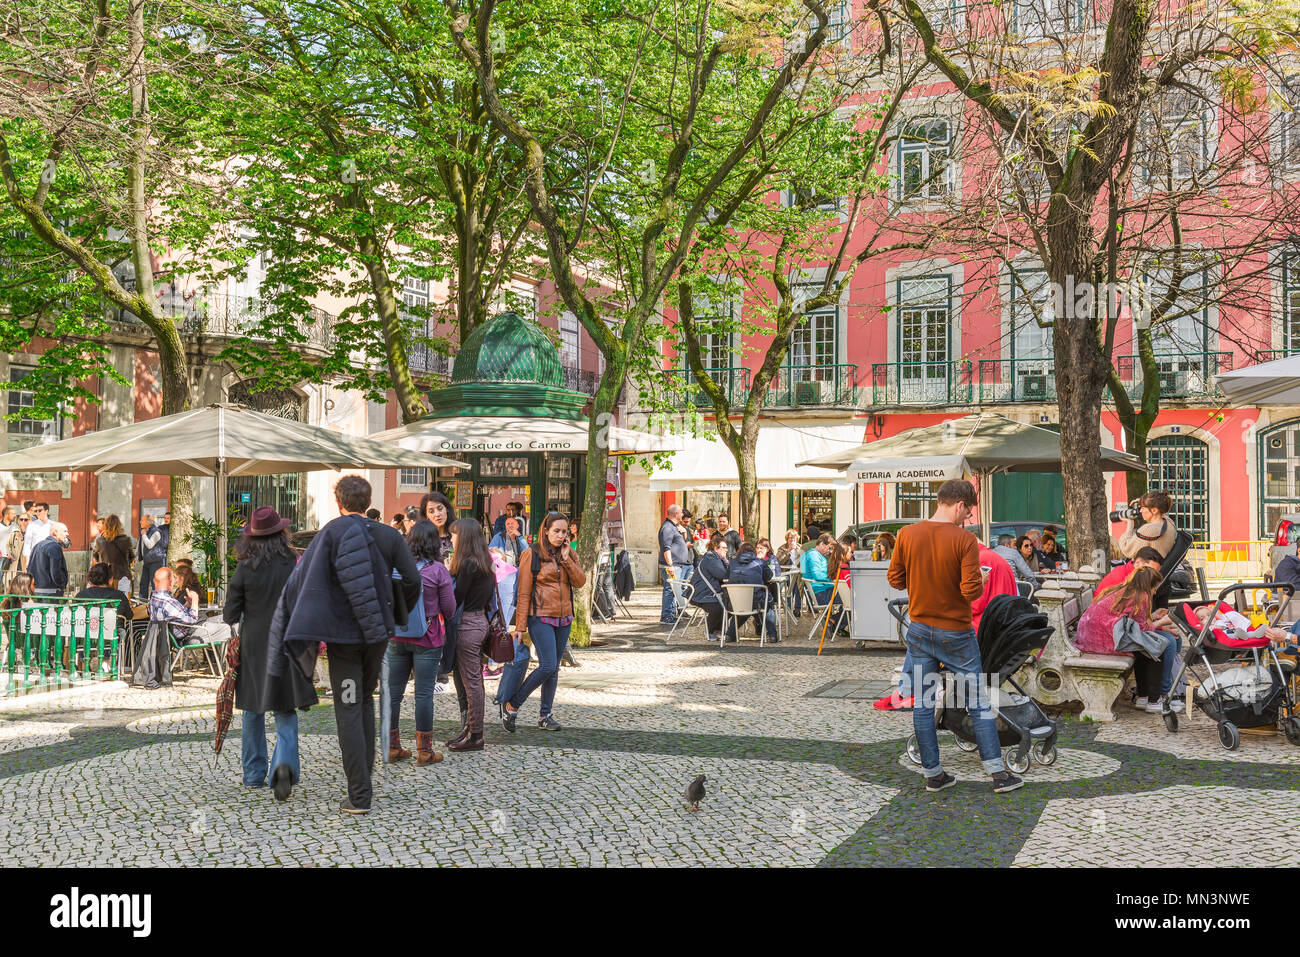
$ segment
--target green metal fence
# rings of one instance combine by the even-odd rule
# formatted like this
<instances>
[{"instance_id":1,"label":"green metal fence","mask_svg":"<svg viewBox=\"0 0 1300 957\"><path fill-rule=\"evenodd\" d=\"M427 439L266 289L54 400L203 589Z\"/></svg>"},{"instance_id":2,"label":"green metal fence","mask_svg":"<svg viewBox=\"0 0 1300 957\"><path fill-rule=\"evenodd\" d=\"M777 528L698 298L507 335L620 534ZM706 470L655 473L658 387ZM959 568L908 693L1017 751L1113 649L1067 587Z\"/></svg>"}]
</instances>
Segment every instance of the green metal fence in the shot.
<instances>
[{"instance_id":1,"label":"green metal fence","mask_svg":"<svg viewBox=\"0 0 1300 957\"><path fill-rule=\"evenodd\" d=\"M764 398L763 406L777 408L828 407L856 408L858 400L857 382L858 368L856 364L818 364L782 367L778 370Z\"/></svg>"},{"instance_id":2,"label":"green metal fence","mask_svg":"<svg viewBox=\"0 0 1300 957\"><path fill-rule=\"evenodd\" d=\"M0 609L0 635L6 644L2 662L7 676L3 693L11 694L41 686L99 680L116 680L119 676L119 637L117 631L117 602L112 599L73 599L2 595L0 604L14 606Z\"/></svg>"},{"instance_id":3,"label":"green metal fence","mask_svg":"<svg viewBox=\"0 0 1300 957\"><path fill-rule=\"evenodd\" d=\"M1219 394L1213 377L1232 370L1232 354L1227 352L1208 352L1195 354L1156 353L1155 357L1159 378L1159 394L1161 398L1209 397ZM1140 398L1143 388L1143 373L1139 357L1135 355L1117 356L1116 365L1118 376L1126 391L1135 400Z\"/></svg>"}]
</instances>

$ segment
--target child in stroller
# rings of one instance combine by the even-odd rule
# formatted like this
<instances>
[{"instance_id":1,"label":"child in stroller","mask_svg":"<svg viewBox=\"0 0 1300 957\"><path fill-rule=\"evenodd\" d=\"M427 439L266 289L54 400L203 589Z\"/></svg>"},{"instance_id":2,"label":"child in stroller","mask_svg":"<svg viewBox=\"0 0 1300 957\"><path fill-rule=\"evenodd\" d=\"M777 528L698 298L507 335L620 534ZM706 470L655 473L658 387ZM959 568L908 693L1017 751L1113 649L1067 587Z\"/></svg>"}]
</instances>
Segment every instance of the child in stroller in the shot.
<instances>
[{"instance_id":1,"label":"child in stroller","mask_svg":"<svg viewBox=\"0 0 1300 957\"><path fill-rule=\"evenodd\" d=\"M1280 726L1291 744L1300 746L1300 725L1292 679L1295 671L1295 661L1279 659L1275 643L1284 643L1294 636L1276 626L1288 606L1294 589L1289 583L1239 583L1224 589L1213 604L1196 607L1186 603L1172 618L1190 639L1175 677L1174 688L1185 671L1190 671L1199 683L1193 698L1196 707L1216 722L1220 744L1227 750L1236 750L1240 743L1239 729ZM1262 588L1286 596L1276 609L1271 622L1249 631L1250 622L1223 600L1232 593ZM1162 716L1171 734L1179 728L1167 695L1162 701Z\"/></svg>"},{"instance_id":2,"label":"child in stroller","mask_svg":"<svg viewBox=\"0 0 1300 957\"><path fill-rule=\"evenodd\" d=\"M1053 631L1046 616L1028 600L1019 596L999 595L985 609L977 635L982 663L989 678L991 704L997 720L999 741L1005 747L1004 760L1008 769L1017 774L1027 773L1031 766L1031 758L1044 766L1052 765L1057 757L1057 726L1011 677L1031 658L1042 650ZM972 720L968 708L964 707L951 676L945 674L943 694L935 709L936 727L953 732L958 747L964 751L975 751L977 747ZM921 757L916 737L913 733L907 741L907 755L914 764L921 765ZM1004 689L1009 684L1014 693Z\"/></svg>"}]
</instances>

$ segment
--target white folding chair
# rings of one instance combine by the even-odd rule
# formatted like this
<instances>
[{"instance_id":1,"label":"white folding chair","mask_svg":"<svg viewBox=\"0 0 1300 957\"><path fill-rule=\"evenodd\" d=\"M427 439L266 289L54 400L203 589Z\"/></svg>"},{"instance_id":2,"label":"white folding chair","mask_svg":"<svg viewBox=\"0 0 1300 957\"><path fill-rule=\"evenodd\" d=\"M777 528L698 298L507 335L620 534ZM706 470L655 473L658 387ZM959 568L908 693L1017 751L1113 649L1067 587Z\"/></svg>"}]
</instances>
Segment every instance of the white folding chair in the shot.
<instances>
[{"instance_id":1,"label":"white folding chair","mask_svg":"<svg viewBox=\"0 0 1300 957\"><path fill-rule=\"evenodd\" d=\"M728 583L723 586L729 599L730 609L724 604L723 631L725 635L729 618L733 622L738 634L739 623L741 619L760 613L755 602L755 590L761 588L765 590L767 585L756 585L740 583ZM760 640L760 647L762 647L765 639L766 625L766 615L762 612L758 629Z\"/></svg>"},{"instance_id":2,"label":"white folding chair","mask_svg":"<svg viewBox=\"0 0 1300 957\"><path fill-rule=\"evenodd\" d=\"M801 579L801 585L803 589L805 607L813 613L813 621L807 640L812 640L818 633L824 617L829 614L831 603L830 592L825 604L819 599L810 581L806 579Z\"/></svg>"},{"instance_id":3,"label":"white folding chair","mask_svg":"<svg viewBox=\"0 0 1300 957\"><path fill-rule=\"evenodd\" d=\"M669 586L674 597L674 601L678 611L677 617L664 643L671 640L679 625L685 620L686 622L684 634L688 632L691 625L695 623L701 610L699 606L689 603L694 592L694 586L689 582L679 578L669 579ZM689 607L689 617L686 611Z\"/></svg>"}]
</instances>

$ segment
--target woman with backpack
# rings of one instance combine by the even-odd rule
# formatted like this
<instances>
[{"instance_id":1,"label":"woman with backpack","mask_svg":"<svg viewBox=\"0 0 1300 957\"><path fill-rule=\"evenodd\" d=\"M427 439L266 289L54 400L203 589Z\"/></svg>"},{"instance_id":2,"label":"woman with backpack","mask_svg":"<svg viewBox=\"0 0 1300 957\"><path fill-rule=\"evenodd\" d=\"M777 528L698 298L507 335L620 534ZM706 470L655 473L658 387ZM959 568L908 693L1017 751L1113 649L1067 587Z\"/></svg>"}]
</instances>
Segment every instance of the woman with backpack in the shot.
<instances>
[{"instance_id":1,"label":"woman with backpack","mask_svg":"<svg viewBox=\"0 0 1300 957\"><path fill-rule=\"evenodd\" d=\"M458 519L451 524L452 553L446 567L455 581L454 592L459 619L456 638L454 680L458 701L466 722L461 732L446 744L450 751L482 750L483 746L484 689L482 676L483 652L488 627L487 612L495 591L494 567L481 526L475 519Z\"/></svg>"},{"instance_id":2,"label":"woman with backpack","mask_svg":"<svg viewBox=\"0 0 1300 957\"><path fill-rule=\"evenodd\" d=\"M574 615L573 590L586 584L585 574L569 545L569 527L566 517L558 512L550 512L544 519L535 544L520 557L515 627L511 634L518 645L521 632L526 630L539 661L538 667L528 676L509 699L500 703L500 715L506 731L514 732L519 708L539 685L542 689L538 727L547 730L561 730L551 713L558 684L558 667L566 648Z\"/></svg>"},{"instance_id":3,"label":"woman with backpack","mask_svg":"<svg viewBox=\"0 0 1300 957\"><path fill-rule=\"evenodd\" d=\"M414 673L417 765L423 766L442 761L443 754L433 749L434 688L446 639L445 621L451 619L457 609L451 576L443 564L439 533L431 521L422 520L415 523L407 539L422 581L422 618L427 625L419 636L396 635L389 642L387 651L390 711L389 762L411 758L411 751L401 748L399 716L407 682ZM413 610L411 619L418 617Z\"/></svg>"}]
</instances>

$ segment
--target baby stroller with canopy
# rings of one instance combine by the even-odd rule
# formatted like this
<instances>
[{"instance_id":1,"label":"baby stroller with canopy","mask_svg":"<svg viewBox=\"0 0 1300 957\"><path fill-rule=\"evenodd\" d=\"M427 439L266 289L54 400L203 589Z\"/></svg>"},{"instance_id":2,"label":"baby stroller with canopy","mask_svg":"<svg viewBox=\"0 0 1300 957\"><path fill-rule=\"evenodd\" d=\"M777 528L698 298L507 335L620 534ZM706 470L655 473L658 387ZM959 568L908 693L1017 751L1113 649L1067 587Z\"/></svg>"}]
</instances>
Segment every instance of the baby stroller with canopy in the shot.
<instances>
[{"instance_id":1,"label":"baby stroller with canopy","mask_svg":"<svg viewBox=\"0 0 1300 957\"><path fill-rule=\"evenodd\" d=\"M1007 768L1018 775L1030 771L1031 759L1044 767L1053 764L1057 757L1058 726L1011 677L1044 648L1053 631L1046 616L1029 600L1021 596L998 595L985 608L977 635L982 665L989 678L989 693ZM945 674L942 696L935 709L936 728L953 732L959 749L972 753L978 749L970 711L960 703L954 678ZM901 622L906 636L906 599L895 599L888 604L889 612ZM921 765L921 757L915 733L907 740L907 755L914 764Z\"/></svg>"},{"instance_id":2,"label":"baby stroller with canopy","mask_svg":"<svg viewBox=\"0 0 1300 957\"><path fill-rule=\"evenodd\" d=\"M1192 605L1185 604L1170 616L1189 639L1170 688L1177 688L1184 673L1190 671L1200 685L1193 693L1194 706L1216 722L1220 744L1227 750L1236 750L1240 744L1240 728L1281 727L1289 743L1300 746L1300 724L1292 682L1295 670L1294 661L1281 661L1269 637L1237 637L1213 626L1213 614L1202 626ZM1216 610L1234 610L1223 600L1232 593L1260 589L1285 594L1285 600L1277 607L1269 624L1276 625L1286 611L1295 588L1290 583L1236 583L1221 591L1215 604ZM1178 716L1170 708L1170 694L1162 698L1162 716L1169 732L1178 731Z\"/></svg>"}]
</instances>

